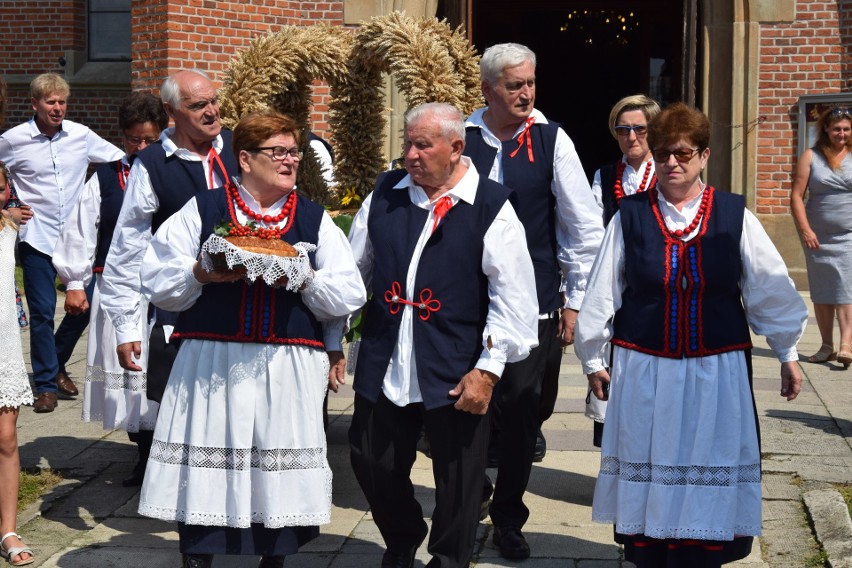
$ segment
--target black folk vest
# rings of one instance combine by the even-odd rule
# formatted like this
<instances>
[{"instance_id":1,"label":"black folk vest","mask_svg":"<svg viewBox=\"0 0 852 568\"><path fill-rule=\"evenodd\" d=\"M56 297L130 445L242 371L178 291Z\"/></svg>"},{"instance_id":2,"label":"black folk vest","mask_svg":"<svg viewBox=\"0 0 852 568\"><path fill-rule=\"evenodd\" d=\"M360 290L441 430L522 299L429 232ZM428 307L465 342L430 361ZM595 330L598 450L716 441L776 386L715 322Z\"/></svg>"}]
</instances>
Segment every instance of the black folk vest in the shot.
<instances>
[{"instance_id":1,"label":"black folk vest","mask_svg":"<svg viewBox=\"0 0 852 568\"><path fill-rule=\"evenodd\" d=\"M698 235L686 243L673 236L666 230L654 190L622 198L620 205L621 219L625 250L626 288L622 297L622 306L615 315L613 344L653 355L671 358L698 357L751 348L750 334L741 298L740 281L742 274L740 247L745 205L744 197L708 189L713 193Z\"/></svg>"}]
</instances>

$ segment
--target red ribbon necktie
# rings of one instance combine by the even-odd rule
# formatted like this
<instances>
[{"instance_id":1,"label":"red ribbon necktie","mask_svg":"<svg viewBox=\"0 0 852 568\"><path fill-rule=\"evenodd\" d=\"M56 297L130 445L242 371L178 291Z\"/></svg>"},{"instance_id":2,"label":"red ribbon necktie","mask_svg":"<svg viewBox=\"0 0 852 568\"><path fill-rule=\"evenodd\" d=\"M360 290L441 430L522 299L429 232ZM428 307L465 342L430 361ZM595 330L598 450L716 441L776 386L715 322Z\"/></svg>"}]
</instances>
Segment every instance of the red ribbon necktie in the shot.
<instances>
[{"instance_id":1,"label":"red ribbon necktie","mask_svg":"<svg viewBox=\"0 0 852 568\"><path fill-rule=\"evenodd\" d=\"M530 130L531 127L535 121L535 117L531 116L526 121L524 128L518 137L518 146L514 151L510 153L510 157L514 158L522 146L526 143L529 162L534 164L534 160Z\"/></svg>"},{"instance_id":2,"label":"red ribbon necktie","mask_svg":"<svg viewBox=\"0 0 852 568\"><path fill-rule=\"evenodd\" d=\"M126 186L126 182L129 175L130 166L119 161L118 175L118 179L121 190L124 191Z\"/></svg>"},{"instance_id":3,"label":"red ribbon necktie","mask_svg":"<svg viewBox=\"0 0 852 568\"><path fill-rule=\"evenodd\" d=\"M433 209L434 219L432 230L433 233L440 222L453 205L452 198L448 196L441 197L435 204Z\"/></svg>"},{"instance_id":4,"label":"red ribbon necktie","mask_svg":"<svg viewBox=\"0 0 852 568\"><path fill-rule=\"evenodd\" d=\"M400 304L409 305L418 309L419 318L423 321L427 321L432 313L440 310L442 304L439 300L432 298L432 291L428 288L421 289L419 302L411 302L402 297L401 286L398 281L394 281L390 289L384 293L384 298L386 302L390 304L390 313L395 315L400 311Z\"/></svg>"},{"instance_id":5,"label":"red ribbon necktie","mask_svg":"<svg viewBox=\"0 0 852 568\"><path fill-rule=\"evenodd\" d=\"M211 147L208 154L208 160L210 167L210 172L208 184L208 189L213 189L216 187L214 177L214 165L218 165L222 176L222 182L224 186L229 182L228 178L227 171L219 155L213 147Z\"/></svg>"}]
</instances>

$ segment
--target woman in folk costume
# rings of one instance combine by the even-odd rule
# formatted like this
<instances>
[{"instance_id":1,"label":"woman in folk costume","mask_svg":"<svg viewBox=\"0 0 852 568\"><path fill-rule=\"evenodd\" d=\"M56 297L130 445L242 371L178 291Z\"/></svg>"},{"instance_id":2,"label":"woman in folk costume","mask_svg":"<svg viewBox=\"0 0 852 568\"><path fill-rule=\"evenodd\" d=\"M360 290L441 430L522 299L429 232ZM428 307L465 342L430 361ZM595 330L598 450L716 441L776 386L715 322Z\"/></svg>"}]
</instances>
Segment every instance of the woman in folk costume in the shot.
<instances>
[{"instance_id":1,"label":"woman in folk costume","mask_svg":"<svg viewBox=\"0 0 852 568\"><path fill-rule=\"evenodd\" d=\"M142 288L158 308L181 312L173 334L182 340L160 408L153 444L138 509L143 515L177 521L185 566L210 567L214 554L261 554L261 568L283 566L283 559L318 534L318 526L330 521L332 475L327 461L322 408L330 374L329 351L336 363L342 358L340 318L362 306L367 296L347 240L322 207L310 201L294 190L300 157L298 127L292 119L272 111L244 116L234 130L233 147L242 174L223 188L198 194L162 226L153 237L143 263ZM225 221L232 234L281 239L301 249L289 272L267 285L265 276L251 281L239 269L213 269L206 252L199 260L199 253Z\"/></svg>"},{"instance_id":2,"label":"woman in folk costume","mask_svg":"<svg viewBox=\"0 0 852 568\"><path fill-rule=\"evenodd\" d=\"M603 221L605 228L618 209L618 204L624 196L646 191L656 184L656 176L654 163L647 139L648 123L661 111L657 102L641 93L621 98L612 108L609 117L609 128L612 135L616 140L623 155L616 163L606 165L595 172L592 189L596 201L603 211ZM590 392L587 394L585 415L594 421L593 444L600 448L605 418L607 403L596 398Z\"/></svg>"},{"instance_id":3,"label":"woman in folk costume","mask_svg":"<svg viewBox=\"0 0 852 568\"><path fill-rule=\"evenodd\" d=\"M616 541L624 545L626 558L640 567L714 567L748 556L754 536L761 534L761 468L756 412L751 388L749 328L765 337L781 363L781 396L792 401L799 392L802 380L795 348L807 320L806 307L790 281L783 260L742 198L704 184L699 176L709 157L709 121L704 114L679 102L662 111L648 126L648 139L657 168L658 185L647 192L622 199L606 233L578 319L576 350L595 396L605 400L604 384L612 382L602 444L601 467L593 502L593 520L615 524ZM603 356L610 341L613 347L612 366L608 374Z\"/></svg>"},{"instance_id":4,"label":"woman in folk costume","mask_svg":"<svg viewBox=\"0 0 852 568\"><path fill-rule=\"evenodd\" d=\"M65 311L71 314L80 314L90 308L84 290L95 277L87 352L87 365L82 416L84 421L101 420L105 430L124 429L138 446L139 459L131 476L124 480L124 486L141 486L157 415L158 403L146 399L146 372L127 371L120 366L116 352L115 332L110 320L100 308L101 273L108 259L108 251L121 207L132 157L150 144L158 142L161 131L168 126L168 118L159 98L149 93L134 92L120 104L118 119L127 153L121 160L101 165L87 182L77 207L61 234L54 253L53 262L59 277L66 286Z\"/></svg>"}]
</instances>

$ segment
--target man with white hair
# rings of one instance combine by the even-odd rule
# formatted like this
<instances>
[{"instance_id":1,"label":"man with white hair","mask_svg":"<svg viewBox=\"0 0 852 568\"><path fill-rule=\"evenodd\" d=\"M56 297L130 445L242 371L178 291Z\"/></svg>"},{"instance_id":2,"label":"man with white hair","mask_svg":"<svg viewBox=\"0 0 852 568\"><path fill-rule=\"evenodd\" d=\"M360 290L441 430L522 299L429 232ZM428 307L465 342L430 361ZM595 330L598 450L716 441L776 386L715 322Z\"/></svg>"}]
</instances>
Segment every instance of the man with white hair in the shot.
<instances>
[{"instance_id":1,"label":"man with white hair","mask_svg":"<svg viewBox=\"0 0 852 568\"><path fill-rule=\"evenodd\" d=\"M485 472L489 427L488 410L492 391L506 363L522 360L536 344L536 300L528 293L535 283L522 227L508 200L508 189L479 175L464 152L464 116L450 104L428 103L409 110L404 119L404 169L383 173L353 221L350 236L353 252L372 299L367 304L354 384L356 394L352 423L349 434L352 465L387 547L381 566L387 568L409 568L428 530L410 478L422 426L430 440L436 490L428 552L433 556L427 567L467 568L473 552Z\"/></svg>"},{"instance_id":2,"label":"man with white hair","mask_svg":"<svg viewBox=\"0 0 852 568\"><path fill-rule=\"evenodd\" d=\"M511 559L528 558L530 550L521 530L530 515L523 501L542 423L552 414L556 399L562 347L573 343L574 326L584 295L587 278L604 234L600 213L572 141L557 123L551 122L534 107L536 90L536 55L524 45L507 43L486 48L480 63L482 91L488 106L475 112L468 118L465 153L481 173L513 190L511 201L525 229L527 242L535 269L535 286L528 291L537 295L539 316L538 329L539 346L523 362L507 365L503 380L494 395L493 432L498 475L489 512L494 526L493 539L502 556ZM538 441L538 462L544 456L544 437Z\"/></svg>"},{"instance_id":3,"label":"man with white hair","mask_svg":"<svg viewBox=\"0 0 852 568\"><path fill-rule=\"evenodd\" d=\"M101 305L116 329L117 350L120 364L127 370L140 371L147 361L142 360L142 339L138 322L150 316L141 295L140 270L143 256L153 233L169 217L177 211L198 192L223 186L230 176L238 173L238 167L231 148L231 132L222 129L219 116L218 96L215 87L204 73L196 70L182 70L167 78L160 89L163 106L175 125L162 132L159 142L149 146L137 154L128 178L122 207L110 248L110 257L104 269ZM178 348L168 341L177 314L157 310L150 338L147 366L147 391L149 399L159 402ZM141 485L152 438L153 431L140 431L135 440L139 446L139 464L131 477L125 480L126 485Z\"/></svg>"}]
</instances>

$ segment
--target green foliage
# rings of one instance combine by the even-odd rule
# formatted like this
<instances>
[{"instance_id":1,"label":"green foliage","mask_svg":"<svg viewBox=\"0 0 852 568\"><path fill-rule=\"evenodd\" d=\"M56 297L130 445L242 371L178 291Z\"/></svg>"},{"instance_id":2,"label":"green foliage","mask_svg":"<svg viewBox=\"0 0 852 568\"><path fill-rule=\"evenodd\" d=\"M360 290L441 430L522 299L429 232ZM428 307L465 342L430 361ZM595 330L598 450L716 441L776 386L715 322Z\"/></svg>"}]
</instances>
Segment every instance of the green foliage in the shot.
<instances>
[{"instance_id":1,"label":"green foliage","mask_svg":"<svg viewBox=\"0 0 852 568\"><path fill-rule=\"evenodd\" d=\"M348 214L340 214L332 218L335 224L348 236L353 220L353 216Z\"/></svg>"}]
</instances>

